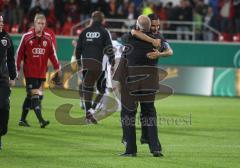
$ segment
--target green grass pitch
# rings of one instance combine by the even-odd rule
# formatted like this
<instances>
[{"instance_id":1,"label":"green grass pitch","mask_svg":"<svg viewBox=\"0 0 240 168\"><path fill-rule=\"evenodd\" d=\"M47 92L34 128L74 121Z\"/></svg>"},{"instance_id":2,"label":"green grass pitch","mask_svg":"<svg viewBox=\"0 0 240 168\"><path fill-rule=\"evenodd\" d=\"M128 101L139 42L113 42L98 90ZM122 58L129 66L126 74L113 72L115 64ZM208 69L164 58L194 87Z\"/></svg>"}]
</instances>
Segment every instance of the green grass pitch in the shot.
<instances>
[{"instance_id":1,"label":"green grass pitch","mask_svg":"<svg viewBox=\"0 0 240 168\"><path fill-rule=\"evenodd\" d=\"M162 100L156 102L156 104L159 120L159 135L165 157L161 158L155 158L151 156L147 145L140 145L139 139L140 135L139 122L137 132L138 156L135 158L125 158L117 156L124 151L124 146L120 143L121 137L121 130L119 116L118 112L103 120L97 125L87 125L83 126L79 125L69 126L58 123L55 118L55 109L64 102L72 103L74 107L71 114L74 117L84 116L82 110L79 110L79 101L57 97L47 90L45 92L45 98L43 102L43 113L45 118L50 120L51 124L45 129L40 129L36 118L32 110L28 118L31 128L18 127L18 122L20 115L22 102L25 96L25 90L22 88L13 88L11 98L11 110L8 135L3 138L4 147L0 154L0 167L3 168L103 168L147 168L196 168L231 168L240 167L240 102L239 98L230 98L187 96L174 95Z\"/></svg>"}]
</instances>

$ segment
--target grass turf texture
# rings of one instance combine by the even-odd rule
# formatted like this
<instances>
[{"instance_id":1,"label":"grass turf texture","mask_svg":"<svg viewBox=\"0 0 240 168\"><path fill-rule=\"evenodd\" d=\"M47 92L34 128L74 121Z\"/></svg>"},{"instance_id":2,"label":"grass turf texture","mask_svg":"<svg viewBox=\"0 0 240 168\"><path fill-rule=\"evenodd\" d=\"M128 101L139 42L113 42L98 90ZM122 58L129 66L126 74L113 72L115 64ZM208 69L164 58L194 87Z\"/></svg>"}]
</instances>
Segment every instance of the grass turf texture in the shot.
<instances>
[{"instance_id":1,"label":"grass turf texture","mask_svg":"<svg viewBox=\"0 0 240 168\"><path fill-rule=\"evenodd\" d=\"M71 114L74 117L78 117L83 116L83 112L79 108L79 100L64 99L57 97L47 90L45 92L45 97L43 103L43 111L45 118L50 120L51 124L45 129L40 129L36 118L33 111L29 113L28 120L31 125L31 128L19 127L18 122L20 116L22 101L24 100L25 92L24 88L13 88L11 98L11 111L8 136L3 137L4 148L0 153L0 163L2 168L39 168L58 168L62 167L67 168L77 168L81 167L96 168L114 168L112 167L124 168L128 167L133 168L159 167L184 168L203 167L220 168L239 167L240 145L240 106L239 99L235 98L222 98L187 96L171 96L156 103L157 111L161 118L159 132L159 136L163 147L165 158L154 158L149 153L148 145L140 145L139 140L140 136L139 123L137 133L138 155L136 158L124 158L117 155L124 151L124 146L120 143L121 137L121 130L118 112L95 125L78 126L80 125L70 126L62 125L57 122L54 115L56 107L63 103L72 103L74 107ZM173 121L180 120L189 121L191 114L191 122L174 123Z\"/></svg>"}]
</instances>

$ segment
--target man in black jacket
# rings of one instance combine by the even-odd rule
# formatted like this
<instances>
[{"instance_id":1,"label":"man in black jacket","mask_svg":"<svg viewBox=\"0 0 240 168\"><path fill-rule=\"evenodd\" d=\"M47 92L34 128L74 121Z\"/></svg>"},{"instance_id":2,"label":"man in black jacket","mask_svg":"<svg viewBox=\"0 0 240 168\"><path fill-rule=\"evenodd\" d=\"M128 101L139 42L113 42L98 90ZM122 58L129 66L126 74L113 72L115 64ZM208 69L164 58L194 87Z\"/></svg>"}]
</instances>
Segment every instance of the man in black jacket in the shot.
<instances>
[{"instance_id":1,"label":"man in black jacket","mask_svg":"<svg viewBox=\"0 0 240 168\"><path fill-rule=\"evenodd\" d=\"M123 56L127 62L119 65L121 66L125 65L126 67L122 68L120 71L116 70L114 79L120 80L121 86L121 101L122 105L121 116L121 120L123 132L123 141L126 146L126 151L121 156L136 156L137 150L136 139L136 135L135 120L137 109L137 102L140 102L141 107L141 111L145 112L144 122L141 123L146 125L148 130L148 136L150 152L156 157L163 156L161 152L161 145L158 138L156 110L154 106L155 95L159 87L158 81L158 76L157 59L152 59L148 57L148 53L150 53L154 50L152 44L141 40L129 34L125 38L125 43L132 48L132 52L123 52ZM141 15L138 18L136 26L140 31L145 33L150 36L154 37L150 32L149 34L151 23L150 19L146 16Z\"/></svg>"},{"instance_id":2,"label":"man in black jacket","mask_svg":"<svg viewBox=\"0 0 240 168\"><path fill-rule=\"evenodd\" d=\"M16 74L16 70L14 56L14 49L12 41L10 37L3 29L3 18L4 17L0 16L0 151L2 148L1 137L7 133L9 116L10 104L10 99L9 101L10 93L10 86L13 86L15 83Z\"/></svg>"},{"instance_id":3,"label":"man in black jacket","mask_svg":"<svg viewBox=\"0 0 240 168\"><path fill-rule=\"evenodd\" d=\"M92 13L90 25L85 29L83 31L80 35L77 43L76 52L76 58L80 67L81 65L83 69L83 85L82 89L83 93L83 97L85 104L86 115L86 119L94 123L98 123L97 122L93 115L94 111L93 108L94 108L92 103L94 87L97 83L97 88L101 95L105 93L106 83L104 79L105 75L104 69L103 71L102 66L103 57L105 54L109 56L109 61L112 65L114 62L114 54L112 48L112 44L110 35L108 31L103 27L104 19L104 15L101 11L96 11Z\"/></svg>"},{"instance_id":4,"label":"man in black jacket","mask_svg":"<svg viewBox=\"0 0 240 168\"><path fill-rule=\"evenodd\" d=\"M147 16L150 18L151 22L151 26L150 30L156 39L149 37L151 36L148 36L142 32L138 30L133 29L132 31L131 29L131 34L136 37L150 43L152 43L157 39L160 40L160 44L158 51L157 49L153 49L153 52L151 52L147 54L150 59L158 61L159 58L164 57L168 57L172 55L173 53L173 51L169 44L163 37L160 33L159 31L160 25L160 21L158 16L154 14L151 14ZM141 142L141 144L149 144L147 126L144 126L144 124L141 124L142 128L142 135L140 140ZM142 108L141 111L140 118L141 116L141 121L145 122L144 121L145 116L147 113L148 109Z\"/></svg>"}]
</instances>

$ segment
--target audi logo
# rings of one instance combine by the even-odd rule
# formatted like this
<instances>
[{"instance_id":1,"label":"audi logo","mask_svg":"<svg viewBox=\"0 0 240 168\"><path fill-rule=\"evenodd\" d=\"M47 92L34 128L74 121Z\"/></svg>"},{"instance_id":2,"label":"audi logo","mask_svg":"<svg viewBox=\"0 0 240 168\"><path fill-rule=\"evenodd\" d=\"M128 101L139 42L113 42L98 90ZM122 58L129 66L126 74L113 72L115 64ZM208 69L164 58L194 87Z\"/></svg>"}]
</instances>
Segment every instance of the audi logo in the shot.
<instances>
[{"instance_id":1,"label":"audi logo","mask_svg":"<svg viewBox=\"0 0 240 168\"><path fill-rule=\"evenodd\" d=\"M98 32L87 32L86 35L87 38L99 38L100 37L100 33Z\"/></svg>"},{"instance_id":2,"label":"audi logo","mask_svg":"<svg viewBox=\"0 0 240 168\"><path fill-rule=\"evenodd\" d=\"M32 51L33 54L36 55L44 55L45 53L45 49L41 48L33 48Z\"/></svg>"}]
</instances>

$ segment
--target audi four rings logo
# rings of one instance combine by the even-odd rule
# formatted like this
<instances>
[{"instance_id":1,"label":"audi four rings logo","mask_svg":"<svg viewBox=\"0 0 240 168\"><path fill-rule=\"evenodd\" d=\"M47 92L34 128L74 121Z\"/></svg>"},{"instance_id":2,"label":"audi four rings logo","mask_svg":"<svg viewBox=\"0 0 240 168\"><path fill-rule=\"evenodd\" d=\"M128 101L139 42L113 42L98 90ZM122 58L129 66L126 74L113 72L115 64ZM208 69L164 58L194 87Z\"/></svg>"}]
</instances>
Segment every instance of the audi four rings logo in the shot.
<instances>
[{"instance_id":1,"label":"audi four rings logo","mask_svg":"<svg viewBox=\"0 0 240 168\"><path fill-rule=\"evenodd\" d=\"M86 32L86 37L89 38L93 39L94 38L99 38L100 37L100 33L98 32L88 32L87 34Z\"/></svg>"},{"instance_id":2,"label":"audi four rings logo","mask_svg":"<svg viewBox=\"0 0 240 168\"><path fill-rule=\"evenodd\" d=\"M44 55L45 53L45 49L41 48L33 48L32 51L33 54L36 55Z\"/></svg>"}]
</instances>

